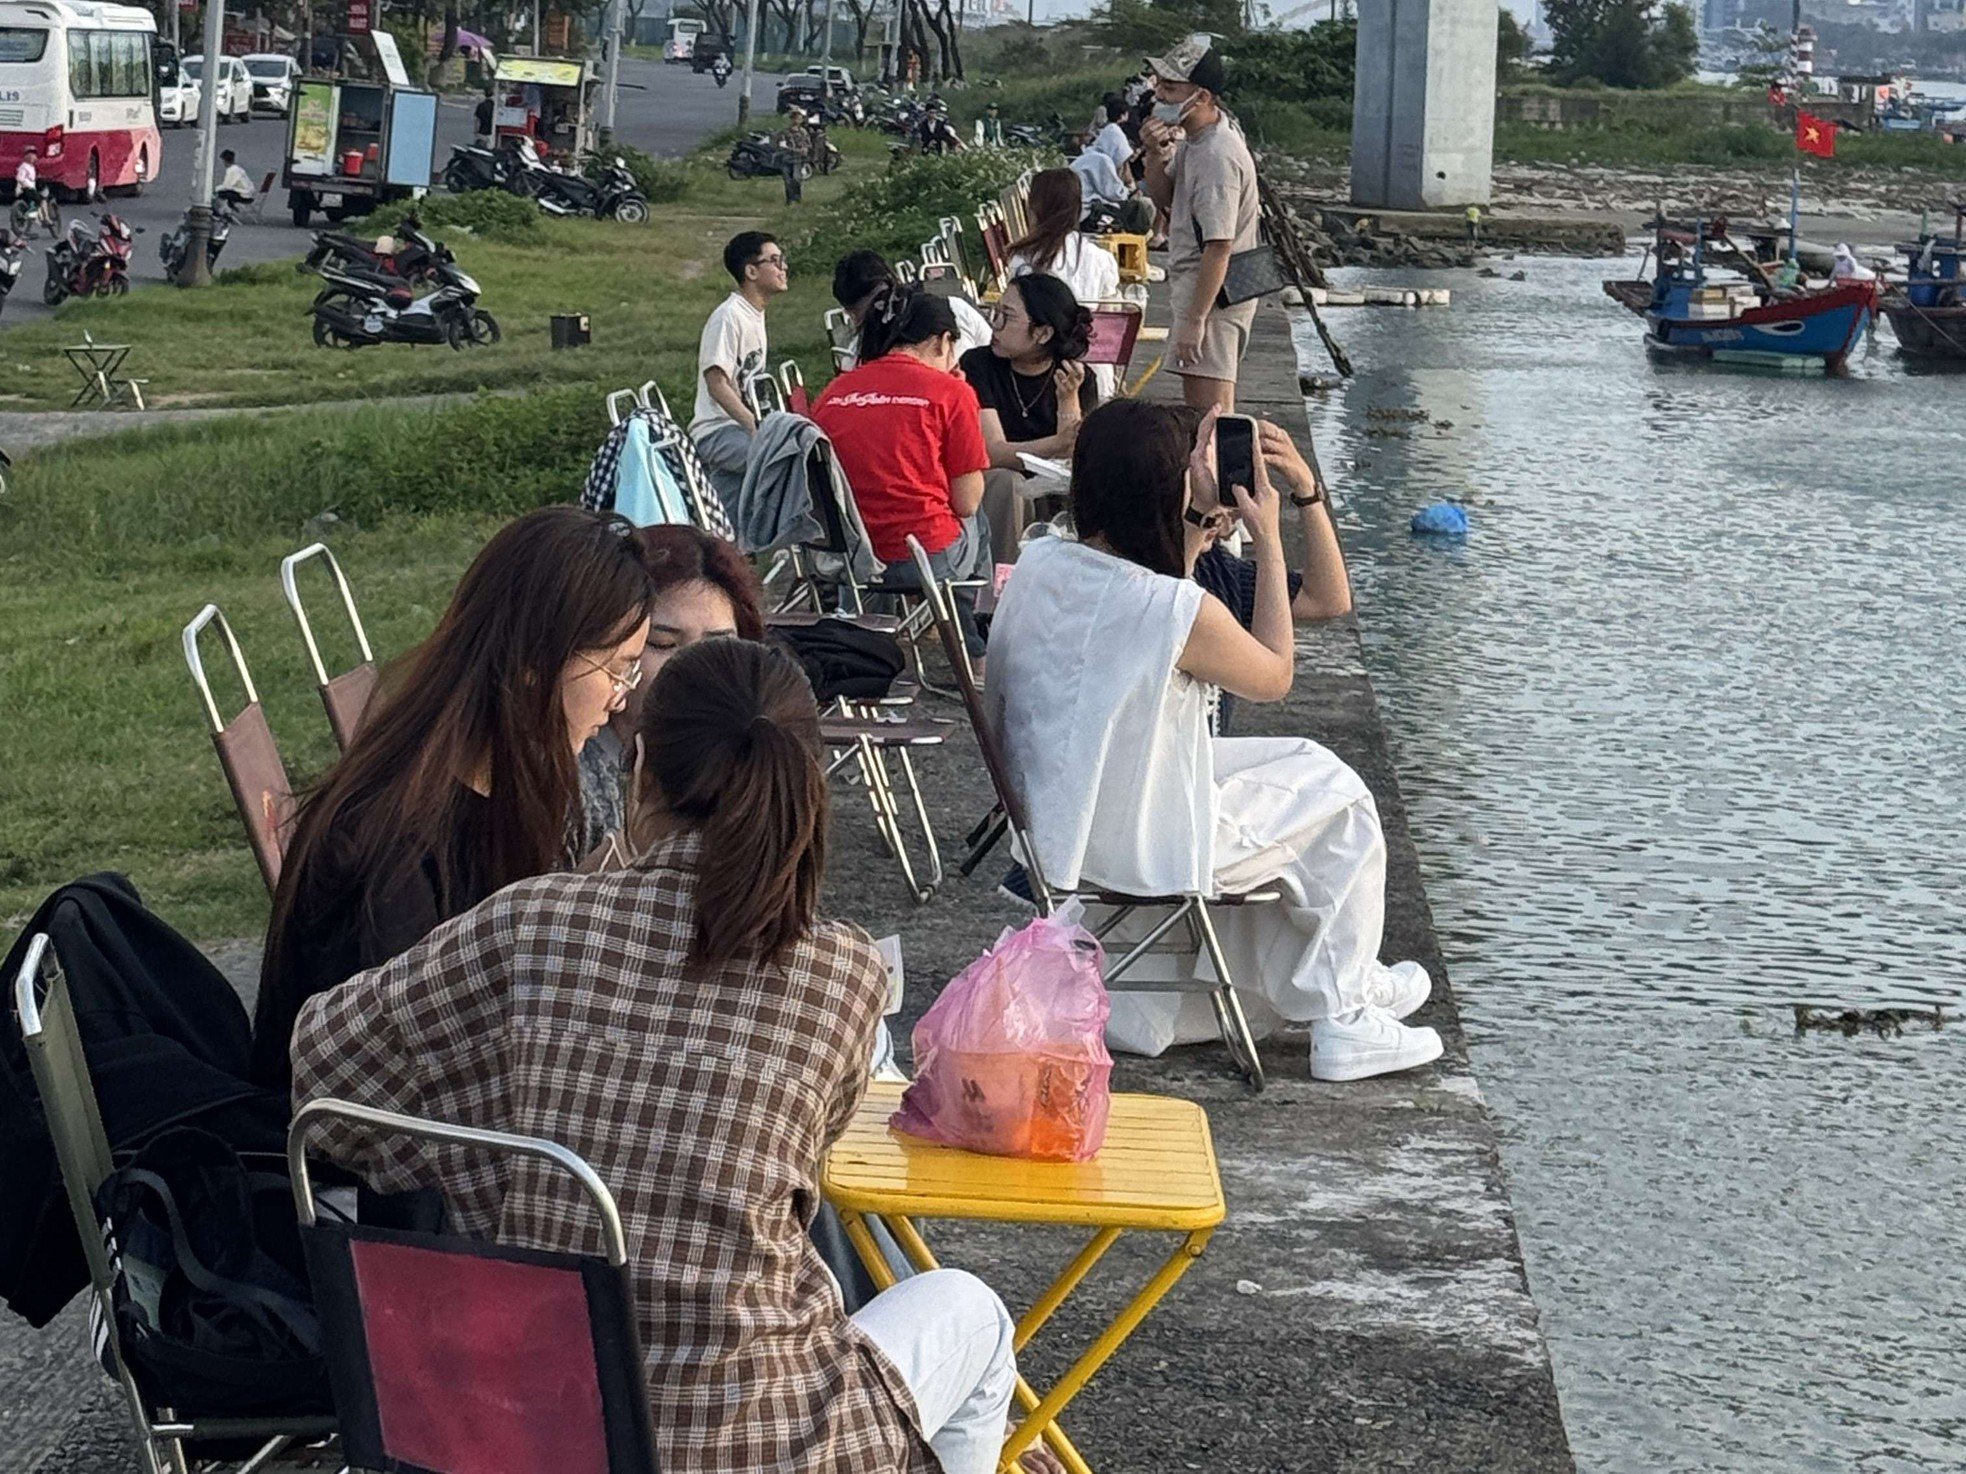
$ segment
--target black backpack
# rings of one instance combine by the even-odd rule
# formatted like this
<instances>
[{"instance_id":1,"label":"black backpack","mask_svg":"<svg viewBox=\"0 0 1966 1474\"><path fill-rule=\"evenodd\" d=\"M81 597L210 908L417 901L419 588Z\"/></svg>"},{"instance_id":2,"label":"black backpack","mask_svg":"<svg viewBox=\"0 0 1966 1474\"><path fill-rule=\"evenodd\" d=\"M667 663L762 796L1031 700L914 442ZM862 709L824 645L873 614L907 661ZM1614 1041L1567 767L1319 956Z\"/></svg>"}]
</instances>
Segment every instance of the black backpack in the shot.
<instances>
[{"instance_id":1,"label":"black backpack","mask_svg":"<svg viewBox=\"0 0 1966 1474\"><path fill-rule=\"evenodd\" d=\"M283 1160L249 1163L219 1137L185 1126L159 1134L101 1183L95 1203L119 1271L112 1299L118 1337L133 1377L151 1404L205 1417L302 1416L332 1412L321 1327L311 1302L294 1203Z\"/></svg>"},{"instance_id":2,"label":"black backpack","mask_svg":"<svg viewBox=\"0 0 1966 1474\"><path fill-rule=\"evenodd\" d=\"M901 644L891 635L863 628L839 619L821 619L811 625L774 628L772 635L788 647L803 668L821 706L835 699L874 700L885 696L907 663Z\"/></svg>"}]
</instances>

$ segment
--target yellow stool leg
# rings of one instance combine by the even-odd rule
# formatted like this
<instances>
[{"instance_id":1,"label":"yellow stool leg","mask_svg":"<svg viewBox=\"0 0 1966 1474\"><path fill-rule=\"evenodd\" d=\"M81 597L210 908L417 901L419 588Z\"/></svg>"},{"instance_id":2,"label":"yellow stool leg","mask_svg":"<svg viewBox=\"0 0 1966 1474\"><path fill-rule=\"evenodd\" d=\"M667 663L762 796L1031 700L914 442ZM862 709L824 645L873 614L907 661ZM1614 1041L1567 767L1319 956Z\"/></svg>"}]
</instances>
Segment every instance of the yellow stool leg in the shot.
<instances>
[{"instance_id":1,"label":"yellow stool leg","mask_svg":"<svg viewBox=\"0 0 1966 1474\"><path fill-rule=\"evenodd\" d=\"M1018 1323L1015 1347L1020 1351L1044 1325L1102 1256L1120 1236L1121 1229L1108 1227L1100 1230L1067 1268Z\"/></svg>"},{"instance_id":2,"label":"yellow stool leg","mask_svg":"<svg viewBox=\"0 0 1966 1474\"><path fill-rule=\"evenodd\" d=\"M1007 1462L1023 1452L1088 1382L1199 1257L1213 1233L1213 1228L1191 1232L1137 1295L1043 1398L1005 1445L1003 1457Z\"/></svg>"}]
</instances>

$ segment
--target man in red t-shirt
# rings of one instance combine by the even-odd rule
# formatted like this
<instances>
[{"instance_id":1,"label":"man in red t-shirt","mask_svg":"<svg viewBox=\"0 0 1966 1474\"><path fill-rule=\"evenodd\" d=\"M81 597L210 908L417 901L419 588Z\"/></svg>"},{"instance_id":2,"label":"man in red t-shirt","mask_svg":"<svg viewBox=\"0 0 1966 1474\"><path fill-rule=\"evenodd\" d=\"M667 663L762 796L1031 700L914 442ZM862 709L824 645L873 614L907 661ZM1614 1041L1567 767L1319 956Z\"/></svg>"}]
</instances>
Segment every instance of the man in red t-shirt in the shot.
<instances>
[{"instance_id":1,"label":"man in red t-shirt","mask_svg":"<svg viewBox=\"0 0 1966 1474\"><path fill-rule=\"evenodd\" d=\"M811 416L830 439L877 557L891 567L889 583L905 583L912 569L906 538L919 539L938 575L957 580L987 578L993 568L988 526L979 514L988 455L982 435L979 404L974 390L955 373L957 324L947 301L912 289L889 286L870 306L863 326L862 365L834 379L815 404ZM971 656L980 661L985 644L973 621L974 590L957 590L957 612Z\"/></svg>"}]
</instances>

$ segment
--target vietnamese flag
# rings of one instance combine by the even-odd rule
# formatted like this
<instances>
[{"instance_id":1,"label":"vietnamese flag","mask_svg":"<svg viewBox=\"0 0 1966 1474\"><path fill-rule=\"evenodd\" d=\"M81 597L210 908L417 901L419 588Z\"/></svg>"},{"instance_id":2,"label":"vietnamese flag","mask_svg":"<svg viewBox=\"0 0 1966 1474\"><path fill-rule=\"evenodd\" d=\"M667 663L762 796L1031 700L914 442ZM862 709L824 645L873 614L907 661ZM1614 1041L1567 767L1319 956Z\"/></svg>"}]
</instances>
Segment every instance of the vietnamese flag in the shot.
<instances>
[{"instance_id":1,"label":"vietnamese flag","mask_svg":"<svg viewBox=\"0 0 1966 1474\"><path fill-rule=\"evenodd\" d=\"M1799 110L1796 117L1795 145L1802 151L1824 158L1833 158L1835 151L1835 125L1828 121Z\"/></svg>"}]
</instances>

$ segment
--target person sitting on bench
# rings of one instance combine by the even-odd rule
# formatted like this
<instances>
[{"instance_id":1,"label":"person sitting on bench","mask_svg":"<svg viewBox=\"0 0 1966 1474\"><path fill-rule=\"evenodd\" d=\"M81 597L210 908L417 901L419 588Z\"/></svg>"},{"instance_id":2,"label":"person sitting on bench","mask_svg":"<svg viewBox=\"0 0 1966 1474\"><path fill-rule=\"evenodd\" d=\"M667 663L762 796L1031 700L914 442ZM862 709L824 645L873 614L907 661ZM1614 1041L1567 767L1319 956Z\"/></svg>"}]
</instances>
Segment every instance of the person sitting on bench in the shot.
<instances>
[{"instance_id":1,"label":"person sitting on bench","mask_svg":"<svg viewBox=\"0 0 1966 1474\"><path fill-rule=\"evenodd\" d=\"M660 801L662 838L623 871L524 880L443 926L406 955L308 1003L294 1038L297 1097L326 1097L552 1140L577 1152L612 1190L625 1234L655 1441L664 1474L831 1474L862 1470L995 1474L1015 1384L1014 1325L994 1291L966 1272L940 1269L901 1282L849 1317L809 1235L826 1155L846 1130L868 1088L868 1058L890 985L878 948L858 927L819 919L829 798L818 713L807 679L791 657L762 644L723 638L681 650L654 679L641 732L646 790ZM321 1151L384 1191L436 1185L458 1232L555 1252L593 1251L594 1229L571 1182L555 1174L499 1168L338 1123L321 1134Z\"/></svg>"}]
</instances>

